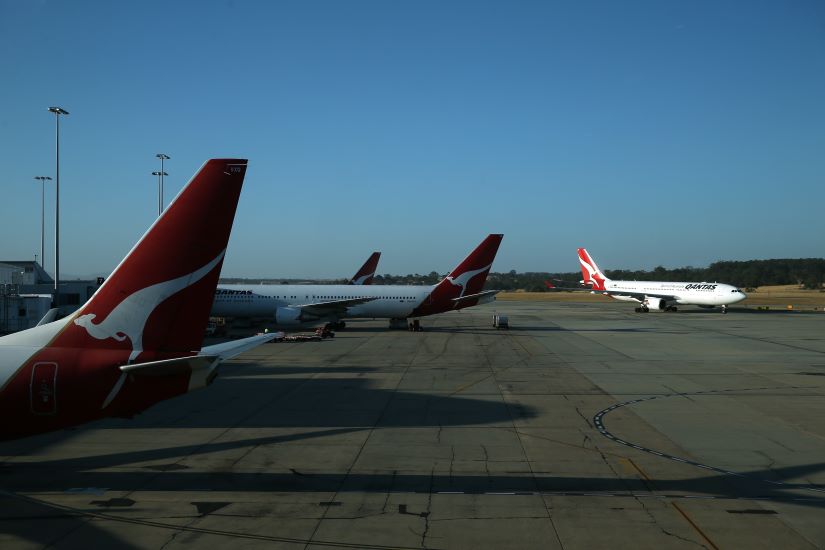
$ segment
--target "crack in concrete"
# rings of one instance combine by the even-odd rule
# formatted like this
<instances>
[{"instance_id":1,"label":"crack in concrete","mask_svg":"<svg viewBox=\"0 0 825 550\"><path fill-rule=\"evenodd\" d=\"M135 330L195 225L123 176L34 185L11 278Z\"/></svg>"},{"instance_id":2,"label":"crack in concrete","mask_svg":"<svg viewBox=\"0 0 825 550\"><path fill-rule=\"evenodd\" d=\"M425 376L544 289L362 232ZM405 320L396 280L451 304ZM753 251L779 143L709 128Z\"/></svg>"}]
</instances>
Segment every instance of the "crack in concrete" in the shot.
<instances>
[{"instance_id":1,"label":"crack in concrete","mask_svg":"<svg viewBox=\"0 0 825 550\"><path fill-rule=\"evenodd\" d=\"M453 478L453 467L455 459L455 446L451 445L451 456L449 468L449 477L450 483L452 486Z\"/></svg>"},{"instance_id":2,"label":"crack in concrete","mask_svg":"<svg viewBox=\"0 0 825 550\"><path fill-rule=\"evenodd\" d=\"M427 548L426 540L429 533L430 525L430 518L433 494L434 474L434 469L432 469L430 477L430 484L428 492L428 497L426 511L420 514L424 521L424 529L421 535L421 542L420 544L421 548Z\"/></svg>"}]
</instances>

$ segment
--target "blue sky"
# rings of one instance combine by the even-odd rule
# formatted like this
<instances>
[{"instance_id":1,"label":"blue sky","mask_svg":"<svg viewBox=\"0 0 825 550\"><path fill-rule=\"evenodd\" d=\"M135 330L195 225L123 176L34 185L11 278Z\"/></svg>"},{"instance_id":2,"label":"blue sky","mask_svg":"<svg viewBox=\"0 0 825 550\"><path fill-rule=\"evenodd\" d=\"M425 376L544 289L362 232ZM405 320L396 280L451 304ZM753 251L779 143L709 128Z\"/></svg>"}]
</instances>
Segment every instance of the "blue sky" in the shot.
<instances>
[{"instance_id":1,"label":"blue sky","mask_svg":"<svg viewBox=\"0 0 825 550\"><path fill-rule=\"evenodd\" d=\"M79 275L109 273L156 216L156 152L168 153L167 202L209 157L238 156L251 159L223 274L254 277L349 277L374 249L383 251L379 273L447 272L489 232L505 233L495 271L576 271L575 248L585 245L606 269L701 266L720 259L822 257L825 208L825 4L818 1L764 2L566 2L250 2L125 2L0 0L0 158L5 169L0 177L0 259L31 259L40 249L40 189L33 176L54 174L54 117L45 109L56 104L71 112L61 123L61 273ZM53 270L52 236L47 228L46 270Z\"/></svg>"}]
</instances>

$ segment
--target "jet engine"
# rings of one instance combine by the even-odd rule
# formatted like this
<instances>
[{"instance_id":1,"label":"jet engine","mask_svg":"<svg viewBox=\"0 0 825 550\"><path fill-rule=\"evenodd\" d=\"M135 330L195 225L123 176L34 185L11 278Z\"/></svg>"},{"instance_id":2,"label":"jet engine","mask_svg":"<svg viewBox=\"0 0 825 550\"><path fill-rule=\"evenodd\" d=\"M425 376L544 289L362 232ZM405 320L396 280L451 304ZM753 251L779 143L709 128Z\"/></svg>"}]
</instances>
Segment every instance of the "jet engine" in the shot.
<instances>
[{"instance_id":1,"label":"jet engine","mask_svg":"<svg viewBox=\"0 0 825 550\"><path fill-rule=\"evenodd\" d=\"M666 301L660 298L655 298L651 297L646 299L647 307L651 310L659 309L657 310L665 311L667 307Z\"/></svg>"},{"instance_id":2,"label":"jet engine","mask_svg":"<svg viewBox=\"0 0 825 550\"><path fill-rule=\"evenodd\" d=\"M277 307L275 314L275 321L278 326L295 326L300 325L303 323L301 310L297 308L287 307Z\"/></svg>"}]
</instances>

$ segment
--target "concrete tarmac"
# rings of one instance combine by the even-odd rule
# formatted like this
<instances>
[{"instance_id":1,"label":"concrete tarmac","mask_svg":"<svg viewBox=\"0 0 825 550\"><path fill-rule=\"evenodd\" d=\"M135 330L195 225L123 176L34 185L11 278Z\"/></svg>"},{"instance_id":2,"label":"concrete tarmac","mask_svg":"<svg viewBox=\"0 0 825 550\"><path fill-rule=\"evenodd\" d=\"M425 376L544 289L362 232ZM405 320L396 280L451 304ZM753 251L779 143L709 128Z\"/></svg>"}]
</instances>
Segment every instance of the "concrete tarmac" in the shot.
<instances>
[{"instance_id":1,"label":"concrete tarmac","mask_svg":"<svg viewBox=\"0 0 825 550\"><path fill-rule=\"evenodd\" d=\"M353 321L331 341L266 344L223 366L220 377L208 388L160 404L132 420L107 420L56 433L0 444L0 546L4 548L254 548L664 548L825 548L825 313L735 310L727 314L686 307L676 313L634 314L631 303L505 302L423 319L424 332L388 331L385 321ZM492 312L509 315L510 330L493 329Z\"/></svg>"}]
</instances>

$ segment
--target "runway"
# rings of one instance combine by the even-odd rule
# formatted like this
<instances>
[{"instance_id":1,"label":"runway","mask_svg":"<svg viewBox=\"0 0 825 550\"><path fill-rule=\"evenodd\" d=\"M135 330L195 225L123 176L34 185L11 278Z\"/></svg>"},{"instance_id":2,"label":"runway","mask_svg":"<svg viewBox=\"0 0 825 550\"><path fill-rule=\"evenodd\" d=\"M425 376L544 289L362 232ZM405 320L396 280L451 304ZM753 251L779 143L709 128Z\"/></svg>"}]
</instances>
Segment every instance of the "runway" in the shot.
<instances>
[{"instance_id":1,"label":"runway","mask_svg":"<svg viewBox=\"0 0 825 550\"><path fill-rule=\"evenodd\" d=\"M331 341L264 345L223 366L219 377L209 388L162 403L132 420L109 420L58 433L0 444L0 544L1 548L102 547L170 549L191 546L294 548L720 548L825 548L825 313L735 309L728 314L685 307L678 312L637 314L628 303L501 302L422 320L425 332L388 331L385 321L353 321ZM510 331L492 328L493 311L510 316Z\"/></svg>"}]
</instances>

